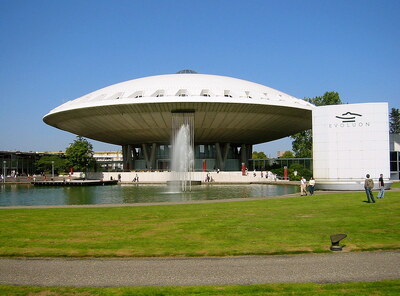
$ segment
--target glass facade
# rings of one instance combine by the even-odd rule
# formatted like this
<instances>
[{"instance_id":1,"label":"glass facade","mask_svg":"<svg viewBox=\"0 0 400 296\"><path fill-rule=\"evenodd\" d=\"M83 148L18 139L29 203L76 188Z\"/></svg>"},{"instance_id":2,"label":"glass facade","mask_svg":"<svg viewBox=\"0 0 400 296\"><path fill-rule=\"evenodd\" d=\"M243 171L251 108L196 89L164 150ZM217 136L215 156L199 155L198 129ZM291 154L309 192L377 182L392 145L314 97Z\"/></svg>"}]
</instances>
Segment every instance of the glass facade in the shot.
<instances>
[{"instance_id":1,"label":"glass facade","mask_svg":"<svg viewBox=\"0 0 400 296\"><path fill-rule=\"evenodd\" d=\"M194 171L203 171L204 168L209 171L218 169L217 161L218 155L216 144L199 144L194 146ZM152 170L163 171L169 171L171 168L170 158L172 154L172 145L158 144L156 146L154 166L151 167ZM241 163L240 162L240 147L233 146L229 145L228 148L224 147L221 148L223 154L226 154L226 158L224 161L225 171L236 171L240 170ZM148 160L147 162L144 147L136 147L132 150L133 170L149 170ZM147 153L149 156L151 148L149 148ZM227 151L223 150L227 148Z\"/></svg>"},{"instance_id":2,"label":"glass facade","mask_svg":"<svg viewBox=\"0 0 400 296\"><path fill-rule=\"evenodd\" d=\"M35 165L36 161L40 156L32 151L32 153L26 152L18 152L0 151L0 157L1 175L4 171L8 175L12 175L16 174L21 175L30 175L34 174L36 169Z\"/></svg>"},{"instance_id":3,"label":"glass facade","mask_svg":"<svg viewBox=\"0 0 400 296\"><path fill-rule=\"evenodd\" d=\"M390 163L391 179L399 180L400 178L400 152L398 151L394 151L390 152Z\"/></svg>"},{"instance_id":4,"label":"glass facade","mask_svg":"<svg viewBox=\"0 0 400 296\"><path fill-rule=\"evenodd\" d=\"M311 158L275 158L273 159L250 159L244 162L249 171L256 169L257 171L266 170L274 168L290 167L294 164L298 164L312 171L313 165ZM218 165L218 151L217 144L196 144L194 147L194 171L203 171L203 169L210 171L221 169ZM242 162L241 155L241 147L233 144L227 145L229 146L219 145L220 153L227 156L224 160L224 171L240 171ZM156 149L154 166L151 166L151 170L164 171L171 171L170 158L172 151L171 145L157 144ZM148 162L146 159L143 147L136 147L133 151L134 170L149 170Z\"/></svg>"}]
</instances>

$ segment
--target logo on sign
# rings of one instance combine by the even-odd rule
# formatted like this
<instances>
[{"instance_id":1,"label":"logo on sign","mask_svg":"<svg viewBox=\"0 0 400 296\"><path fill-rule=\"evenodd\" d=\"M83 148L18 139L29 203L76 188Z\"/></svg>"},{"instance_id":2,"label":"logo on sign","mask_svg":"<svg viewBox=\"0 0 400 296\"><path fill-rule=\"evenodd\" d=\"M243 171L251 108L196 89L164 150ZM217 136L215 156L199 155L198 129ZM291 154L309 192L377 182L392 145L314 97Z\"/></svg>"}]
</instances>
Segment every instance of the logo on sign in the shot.
<instances>
[{"instance_id":1,"label":"logo on sign","mask_svg":"<svg viewBox=\"0 0 400 296\"><path fill-rule=\"evenodd\" d=\"M340 116L336 116L336 118L341 119L343 123L355 122L356 117L362 117L362 115L355 113L350 112L346 112Z\"/></svg>"},{"instance_id":2,"label":"logo on sign","mask_svg":"<svg viewBox=\"0 0 400 296\"><path fill-rule=\"evenodd\" d=\"M349 112L347 112L342 114L334 117L342 121L340 122L342 123L337 123L329 124L329 128L349 128L364 127L368 127L370 126L370 122L364 122L360 121L362 115L357 113Z\"/></svg>"}]
</instances>

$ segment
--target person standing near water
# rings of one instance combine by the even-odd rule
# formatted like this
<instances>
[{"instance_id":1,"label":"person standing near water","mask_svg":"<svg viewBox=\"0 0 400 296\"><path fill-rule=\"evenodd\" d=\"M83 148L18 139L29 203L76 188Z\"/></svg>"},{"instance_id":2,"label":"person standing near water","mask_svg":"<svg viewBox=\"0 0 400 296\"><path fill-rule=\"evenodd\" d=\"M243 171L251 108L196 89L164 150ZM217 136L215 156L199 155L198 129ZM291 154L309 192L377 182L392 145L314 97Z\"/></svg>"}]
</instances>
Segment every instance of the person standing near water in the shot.
<instances>
[{"instance_id":1,"label":"person standing near water","mask_svg":"<svg viewBox=\"0 0 400 296\"><path fill-rule=\"evenodd\" d=\"M309 189L310 195L313 195L314 193L315 183L315 179L312 177L311 176L309 183Z\"/></svg>"},{"instance_id":2,"label":"person standing near water","mask_svg":"<svg viewBox=\"0 0 400 296\"><path fill-rule=\"evenodd\" d=\"M378 179L379 184L379 188L380 190L377 196L377 198L382 199L380 198L384 198L384 192L385 194L384 185L383 174L380 174L379 181Z\"/></svg>"},{"instance_id":3,"label":"person standing near water","mask_svg":"<svg viewBox=\"0 0 400 296\"><path fill-rule=\"evenodd\" d=\"M307 196L307 192L306 190L307 184L305 183L307 183L306 179L302 176L300 182L301 197L302 196L304 195Z\"/></svg>"},{"instance_id":4,"label":"person standing near water","mask_svg":"<svg viewBox=\"0 0 400 296\"><path fill-rule=\"evenodd\" d=\"M372 193L372 190L374 186L374 183L372 179L371 179L369 174L367 174L366 177L364 184L364 188L367 196L368 201L366 202L371 203L371 199L374 204L375 202L374 197Z\"/></svg>"}]
</instances>

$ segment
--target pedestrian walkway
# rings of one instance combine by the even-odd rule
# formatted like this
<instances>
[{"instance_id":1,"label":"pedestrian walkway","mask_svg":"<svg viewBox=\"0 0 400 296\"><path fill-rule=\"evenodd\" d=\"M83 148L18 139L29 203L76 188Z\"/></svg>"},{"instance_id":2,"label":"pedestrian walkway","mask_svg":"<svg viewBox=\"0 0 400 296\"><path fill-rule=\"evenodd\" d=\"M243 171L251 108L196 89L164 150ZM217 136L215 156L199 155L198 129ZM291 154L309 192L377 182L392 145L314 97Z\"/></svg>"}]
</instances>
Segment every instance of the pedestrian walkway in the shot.
<instances>
[{"instance_id":1,"label":"pedestrian walkway","mask_svg":"<svg viewBox=\"0 0 400 296\"><path fill-rule=\"evenodd\" d=\"M129 259L0 259L0 284L14 285L95 287L118 286L171 286L200 285L242 285L266 283L280 283L284 282L293 283L304 282L327 283L362 281L371 281L400 279L400 251L386 251L384 252L365 252L291 255L279 256L252 256L230 257L192 258L153 258Z\"/></svg>"}]
</instances>

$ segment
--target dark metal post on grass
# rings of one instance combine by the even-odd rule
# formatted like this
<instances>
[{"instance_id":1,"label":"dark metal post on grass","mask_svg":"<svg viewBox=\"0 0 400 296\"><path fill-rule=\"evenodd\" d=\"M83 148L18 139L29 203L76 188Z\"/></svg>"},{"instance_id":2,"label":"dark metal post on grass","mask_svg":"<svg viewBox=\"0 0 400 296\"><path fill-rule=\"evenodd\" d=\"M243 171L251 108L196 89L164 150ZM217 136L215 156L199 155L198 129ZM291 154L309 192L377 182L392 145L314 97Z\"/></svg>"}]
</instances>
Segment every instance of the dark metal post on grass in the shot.
<instances>
[{"instance_id":1,"label":"dark metal post on grass","mask_svg":"<svg viewBox=\"0 0 400 296\"><path fill-rule=\"evenodd\" d=\"M331 245L330 250L335 251L341 251L343 247L344 246L340 246L339 243L342 239L346 238L348 236L345 234L335 234L330 236L331 241Z\"/></svg>"}]
</instances>

